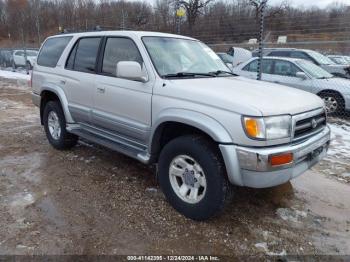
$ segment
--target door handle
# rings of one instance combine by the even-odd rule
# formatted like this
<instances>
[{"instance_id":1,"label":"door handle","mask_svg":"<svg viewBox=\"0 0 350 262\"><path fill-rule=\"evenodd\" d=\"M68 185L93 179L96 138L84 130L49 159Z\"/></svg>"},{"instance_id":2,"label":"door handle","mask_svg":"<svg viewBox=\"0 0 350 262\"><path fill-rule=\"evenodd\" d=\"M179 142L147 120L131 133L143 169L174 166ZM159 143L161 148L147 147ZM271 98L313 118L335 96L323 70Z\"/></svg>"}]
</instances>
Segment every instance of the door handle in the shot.
<instances>
[{"instance_id":1,"label":"door handle","mask_svg":"<svg viewBox=\"0 0 350 262\"><path fill-rule=\"evenodd\" d=\"M280 81L274 81L274 83L278 83L279 85Z\"/></svg>"},{"instance_id":2,"label":"door handle","mask_svg":"<svg viewBox=\"0 0 350 262\"><path fill-rule=\"evenodd\" d=\"M97 90L99 93L105 93L105 88L101 87L98 87Z\"/></svg>"}]
</instances>

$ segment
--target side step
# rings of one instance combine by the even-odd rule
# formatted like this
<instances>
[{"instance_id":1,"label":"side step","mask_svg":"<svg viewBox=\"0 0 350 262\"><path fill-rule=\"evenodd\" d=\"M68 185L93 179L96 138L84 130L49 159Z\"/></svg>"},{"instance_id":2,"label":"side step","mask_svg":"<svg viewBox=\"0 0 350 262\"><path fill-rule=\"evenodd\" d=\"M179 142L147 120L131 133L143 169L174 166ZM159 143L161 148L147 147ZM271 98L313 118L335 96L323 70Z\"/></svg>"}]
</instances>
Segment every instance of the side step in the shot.
<instances>
[{"instance_id":1,"label":"side step","mask_svg":"<svg viewBox=\"0 0 350 262\"><path fill-rule=\"evenodd\" d=\"M132 158L136 159L145 164L148 164L150 160L150 156L145 150L139 149L134 146L126 144L124 141L118 141L114 138L108 138L108 137L93 133L80 128L72 127L74 128L67 128L67 130L71 133L90 141L97 144L101 145L118 152L126 155Z\"/></svg>"}]
</instances>

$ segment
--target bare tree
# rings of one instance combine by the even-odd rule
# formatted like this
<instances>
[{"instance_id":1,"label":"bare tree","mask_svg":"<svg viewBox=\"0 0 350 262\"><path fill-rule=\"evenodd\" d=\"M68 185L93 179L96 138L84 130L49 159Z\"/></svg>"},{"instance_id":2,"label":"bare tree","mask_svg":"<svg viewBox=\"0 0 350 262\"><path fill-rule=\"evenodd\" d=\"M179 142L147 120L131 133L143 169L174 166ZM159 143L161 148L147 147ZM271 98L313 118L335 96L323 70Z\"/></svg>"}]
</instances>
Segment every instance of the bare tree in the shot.
<instances>
[{"instance_id":1,"label":"bare tree","mask_svg":"<svg viewBox=\"0 0 350 262\"><path fill-rule=\"evenodd\" d=\"M187 19L189 32L192 33L193 31L193 25L194 27L196 21L202 10L212 2L215 0L182 0L178 2L180 3L180 5L184 7L186 10Z\"/></svg>"}]
</instances>

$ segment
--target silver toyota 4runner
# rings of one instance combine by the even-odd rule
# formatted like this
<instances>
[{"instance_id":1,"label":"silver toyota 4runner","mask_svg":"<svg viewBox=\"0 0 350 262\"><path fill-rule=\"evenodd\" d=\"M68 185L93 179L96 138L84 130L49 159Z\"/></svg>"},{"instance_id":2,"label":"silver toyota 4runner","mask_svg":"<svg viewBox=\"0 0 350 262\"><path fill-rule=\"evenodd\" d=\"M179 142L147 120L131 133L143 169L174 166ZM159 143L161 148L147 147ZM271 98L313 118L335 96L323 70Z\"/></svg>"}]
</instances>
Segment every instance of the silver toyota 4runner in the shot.
<instances>
[{"instance_id":1,"label":"silver toyota 4runner","mask_svg":"<svg viewBox=\"0 0 350 262\"><path fill-rule=\"evenodd\" d=\"M197 220L205 220L220 212L232 195L233 185L257 188L265 188L282 184L300 175L325 156L330 140L330 130L326 123L326 116L323 101L315 95L302 91L274 84L245 79L232 74L216 54L202 42L183 36L150 32L113 31L67 34L50 37L44 42L32 75L33 101L40 109L41 122L51 145L58 150L72 148L80 137L115 150L147 164L157 164L159 184L171 205L185 216Z\"/></svg>"}]
</instances>

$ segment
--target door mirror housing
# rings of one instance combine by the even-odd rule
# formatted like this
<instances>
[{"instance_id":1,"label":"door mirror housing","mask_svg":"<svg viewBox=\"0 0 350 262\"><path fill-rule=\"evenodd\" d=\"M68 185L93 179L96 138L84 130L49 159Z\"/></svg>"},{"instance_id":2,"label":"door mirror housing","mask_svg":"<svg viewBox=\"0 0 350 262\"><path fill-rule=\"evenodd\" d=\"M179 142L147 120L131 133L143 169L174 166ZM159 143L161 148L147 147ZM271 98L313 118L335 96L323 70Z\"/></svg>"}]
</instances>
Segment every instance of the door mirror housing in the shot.
<instances>
[{"instance_id":1,"label":"door mirror housing","mask_svg":"<svg viewBox=\"0 0 350 262\"><path fill-rule=\"evenodd\" d=\"M308 78L307 75L303 72L297 72L296 75L296 77L301 78L299 79L306 80Z\"/></svg>"},{"instance_id":2,"label":"door mirror housing","mask_svg":"<svg viewBox=\"0 0 350 262\"><path fill-rule=\"evenodd\" d=\"M139 63L134 61L121 61L117 63L116 68L116 76L119 78L142 82L146 82L147 81L147 77L144 73Z\"/></svg>"}]
</instances>

